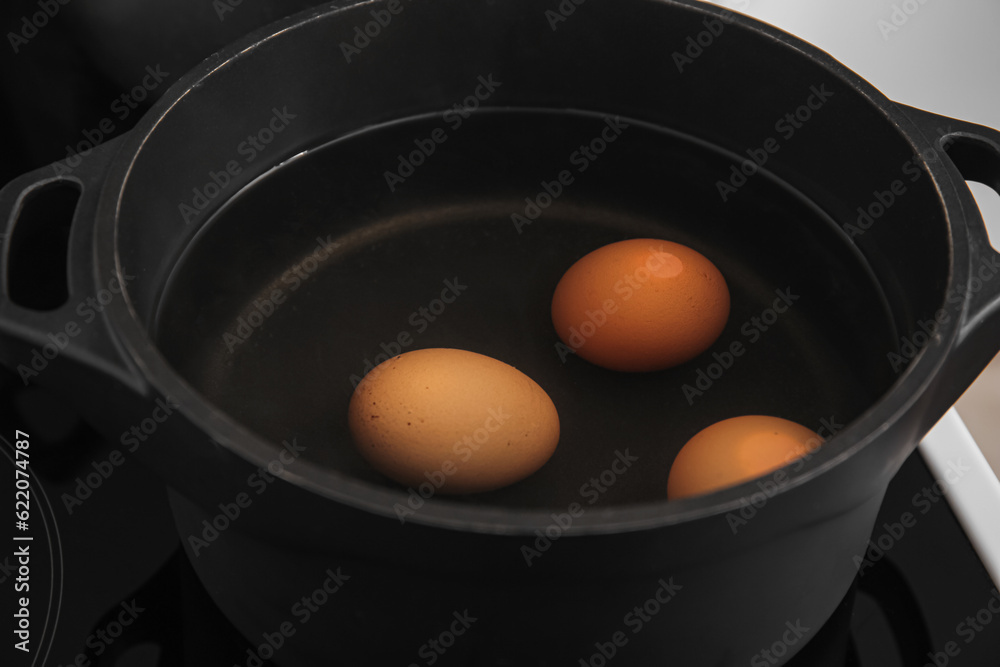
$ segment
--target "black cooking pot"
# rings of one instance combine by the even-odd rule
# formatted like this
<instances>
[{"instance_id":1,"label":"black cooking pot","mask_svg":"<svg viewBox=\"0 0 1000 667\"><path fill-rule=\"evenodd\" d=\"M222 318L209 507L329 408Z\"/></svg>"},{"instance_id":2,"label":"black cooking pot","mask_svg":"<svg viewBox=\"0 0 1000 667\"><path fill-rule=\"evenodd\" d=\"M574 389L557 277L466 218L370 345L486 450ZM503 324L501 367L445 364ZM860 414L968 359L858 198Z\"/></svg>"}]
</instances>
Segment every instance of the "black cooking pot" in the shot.
<instances>
[{"instance_id":1,"label":"black cooking pot","mask_svg":"<svg viewBox=\"0 0 1000 667\"><path fill-rule=\"evenodd\" d=\"M850 589L888 481L919 440L998 350L998 262L964 178L1000 187L1000 133L894 104L826 54L765 24L693 1L539 4L520 0L391 2L317 9L278 24L212 57L173 86L132 132L84 156L23 176L0 192L7 227L0 312L4 362L30 380L65 389L118 442L124 462L140 457L170 484L178 526L193 563L218 604L255 645L244 664L270 657L282 664L606 664L779 664L798 652ZM533 477L500 491L455 499L398 487L366 466L347 440L346 407L355 383L373 364L400 351L426 347L467 348L516 365L549 392L561 415L562 438L554 458ZM676 369L638 376L601 370L559 348L547 314L552 289L573 260L606 243L637 236L678 240L712 258L729 283L733 306L727 329L707 353ZM715 420L741 414L777 414L822 432L828 441L808 458L761 479L703 497L666 502L669 464L688 437ZM61 231L68 233L66 257L51 259ZM75 206L70 228L54 214Z\"/></svg>"}]
</instances>

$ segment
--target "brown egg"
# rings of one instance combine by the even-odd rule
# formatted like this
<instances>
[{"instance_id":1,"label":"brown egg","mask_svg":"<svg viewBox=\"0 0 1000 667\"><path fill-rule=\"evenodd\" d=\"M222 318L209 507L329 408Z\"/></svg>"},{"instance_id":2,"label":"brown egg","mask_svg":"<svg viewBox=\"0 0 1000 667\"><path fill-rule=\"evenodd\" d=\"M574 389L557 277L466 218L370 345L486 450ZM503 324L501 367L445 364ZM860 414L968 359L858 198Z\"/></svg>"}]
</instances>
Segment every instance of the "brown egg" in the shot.
<instances>
[{"instance_id":1,"label":"brown egg","mask_svg":"<svg viewBox=\"0 0 1000 667\"><path fill-rule=\"evenodd\" d=\"M581 258L569 268L556 286L551 305L552 320L557 334L569 348L591 363L614 371L643 372L663 370L691 360L709 348L720 336L730 315L730 296L726 282L719 270L708 258L687 246L660 239L640 238L621 241L600 247Z\"/></svg>"},{"instance_id":2,"label":"brown egg","mask_svg":"<svg viewBox=\"0 0 1000 667\"><path fill-rule=\"evenodd\" d=\"M743 415L719 421L701 430L684 445L673 463L668 476L667 487L667 499L676 499L708 493L763 476L810 454L820 447L823 440L818 434L802 425L783 418L763 415Z\"/></svg>"},{"instance_id":3,"label":"brown egg","mask_svg":"<svg viewBox=\"0 0 1000 667\"><path fill-rule=\"evenodd\" d=\"M349 426L356 448L372 466L391 479L411 487L430 482L437 493L458 494L493 490L523 479L538 470L552 455L559 440L559 420L554 404L544 390L528 376L509 365L485 355L459 349L435 348L410 351L377 365L358 385L349 404Z\"/></svg>"}]
</instances>

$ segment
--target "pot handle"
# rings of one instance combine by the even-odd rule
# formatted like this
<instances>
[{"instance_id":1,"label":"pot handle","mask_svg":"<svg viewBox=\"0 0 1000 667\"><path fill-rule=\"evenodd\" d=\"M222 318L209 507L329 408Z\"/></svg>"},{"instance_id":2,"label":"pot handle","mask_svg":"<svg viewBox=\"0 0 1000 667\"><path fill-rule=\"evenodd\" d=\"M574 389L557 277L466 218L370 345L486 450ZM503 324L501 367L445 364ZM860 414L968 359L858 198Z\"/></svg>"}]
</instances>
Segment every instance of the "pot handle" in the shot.
<instances>
[{"instance_id":1,"label":"pot handle","mask_svg":"<svg viewBox=\"0 0 1000 667\"><path fill-rule=\"evenodd\" d=\"M16 178L0 190L0 362L17 373L25 384L52 385L63 381L63 373L53 369L79 365L139 390L142 383L115 341L103 312L109 298L124 298L124 284L121 267L105 276L95 275L94 240L97 205L107 169L125 136L120 136L79 155L51 164Z\"/></svg>"},{"instance_id":2,"label":"pot handle","mask_svg":"<svg viewBox=\"0 0 1000 667\"><path fill-rule=\"evenodd\" d=\"M993 248L977 204L970 190L959 185L959 181L978 181L1000 193L1000 132L991 128L909 107L899 105L915 123L936 151L947 156L943 163L953 174L957 186L954 192L944 193L946 198L956 202L966 216L968 238L969 284L955 287L965 295L958 305L961 323L954 351L934 389L933 408L925 414L932 420L926 424L927 430L945 413L974 381L994 356L1000 343L1000 253Z\"/></svg>"}]
</instances>

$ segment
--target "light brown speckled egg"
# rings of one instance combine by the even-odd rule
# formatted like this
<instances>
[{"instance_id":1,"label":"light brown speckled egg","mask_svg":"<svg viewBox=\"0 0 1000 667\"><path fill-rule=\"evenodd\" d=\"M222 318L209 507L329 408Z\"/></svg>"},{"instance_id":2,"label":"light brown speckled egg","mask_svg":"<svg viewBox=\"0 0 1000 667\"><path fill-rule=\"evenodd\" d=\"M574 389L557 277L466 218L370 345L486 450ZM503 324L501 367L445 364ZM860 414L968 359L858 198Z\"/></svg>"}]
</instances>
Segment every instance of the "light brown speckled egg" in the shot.
<instances>
[{"instance_id":1,"label":"light brown speckled egg","mask_svg":"<svg viewBox=\"0 0 1000 667\"><path fill-rule=\"evenodd\" d=\"M372 466L391 479L413 488L429 481L437 493L460 494L493 490L516 482L536 472L552 455L559 441L559 418L552 400L538 384L514 367L488 356L459 349L435 348L410 351L384 362L368 373L356 388L349 405L349 426L356 448Z\"/></svg>"}]
</instances>

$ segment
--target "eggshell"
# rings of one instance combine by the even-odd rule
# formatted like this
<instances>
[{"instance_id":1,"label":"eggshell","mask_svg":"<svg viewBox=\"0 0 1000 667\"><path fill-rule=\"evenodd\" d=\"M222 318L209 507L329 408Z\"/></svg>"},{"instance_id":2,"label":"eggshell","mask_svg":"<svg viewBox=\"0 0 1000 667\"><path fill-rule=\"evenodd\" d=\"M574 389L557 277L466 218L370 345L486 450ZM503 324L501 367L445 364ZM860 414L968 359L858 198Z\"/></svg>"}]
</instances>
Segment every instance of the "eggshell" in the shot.
<instances>
[{"instance_id":1,"label":"eggshell","mask_svg":"<svg viewBox=\"0 0 1000 667\"><path fill-rule=\"evenodd\" d=\"M664 240L643 238L616 242L597 249L582 257L567 270L554 291L551 309L553 325L562 342L588 362L611 370L633 372L659 371L689 361L709 348L723 331L730 313L730 295L723 275L707 257L684 245Z\"/></svg>"},{"instance_id":2,"label":"eggshell","mask_svg":"<svg viewBox=\"0 0 1000 667\"><path fill-rule=\"evenodd\" d=\"M681 450L672 465L668 476L667 491L669 500L707 493L751 480L776 470L815 451L824 441L817 433L795 422L777 417L761 415L744 415L723 420L706 427L690 439Z\"/></svg>"},{"instance_id":3,"label":"eggshell","mask_svg":"<svg viewBox=\"0 0 1000 667\"><path fill-rule=\"evenodd\" d=\"M443 348L414 350L385 361L370 372L356 387L348 409L349 426L356 448L372 466L391 479L413 488L429 482L435 493L460 494L493 490L516 482L535 472L552 456L559 439L559 420L555 405L543 389L528 376L506 363L471 351Z\"/></svg>"}]
</instances>

